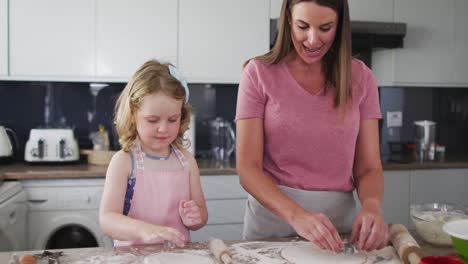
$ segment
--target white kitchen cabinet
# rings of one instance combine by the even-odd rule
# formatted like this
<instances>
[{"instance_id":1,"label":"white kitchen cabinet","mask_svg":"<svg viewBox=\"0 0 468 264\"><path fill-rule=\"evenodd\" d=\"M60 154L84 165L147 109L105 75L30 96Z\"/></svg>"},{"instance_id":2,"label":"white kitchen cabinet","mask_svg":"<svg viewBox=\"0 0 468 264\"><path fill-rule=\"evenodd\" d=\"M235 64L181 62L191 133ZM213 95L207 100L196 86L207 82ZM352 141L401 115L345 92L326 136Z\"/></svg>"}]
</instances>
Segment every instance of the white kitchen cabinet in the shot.
<instances>
[{"instance_id":1,"label":"white kitchen cabinet","mask_svg":"<svg viewBox=\"0 0 468 264\"><path fill-rule=\"evenodd\" d=\"M200 229L194 232L191 232L191 238L192 242L206 242L213 238L216 238L224 240L242 240L243 224L221 224L219 225L207 225Z\"/></svg>"},{"instance_id":2,"label":"white kitchen cabinet","mask_svg":"<svg viewBox=\"0 0 468 264\"><path fill-rule=\"evenodd\" d=\"M240 184L238 175L202 175L201 182L204 194L206 200L234 199L243 199L247 197L247 193Z\"/></svg>"},{"instance_id":3,"label":"white kitchen cabinet","mask_svg":"<svg viewBox=\"0 0 468 264\"><path fill-rule=\"evenodd\" d=\"M454 80L456 67L454 61L456 57L461 55L455 52L455 27L454 23L455 9L455 0L440 1L438 0L395 0L395 6L394 21L399 22L403 22L407 24L407 33L404 39L404 48L390 50L392 52L385 51L382 56L374 56L375 62L373 69L375 73L380 86L393 86L397 85L410 86L446 86L457 85Z\"/></svg>"},{"instance_id":4,"label":"white kitchen cabinet","mask_svg":"<svg viewBox=\"0 0 468 264\"><path fill-rule=\"evenodd\" d=\"M127 81L137 69L142 64L147 60L153 58L177 65L177 59L178 1L152 0L100 0L96 2L97 6L96 17L96 54L97 76L105 78L115 78Z\"/></svg>"},{"instance_id":5,"label":"white kitchen cabinet","mask_svg":"<svg viewBox=\"0 0 468 264\"><path fill-rule=\"evenodd\" d=\"M395 223L402 224L408 227L409 219L410 183L410 171L406 170L395 170L393 171L384 171L384 197L382 207L384 218L386 223Z\"/></svg>"},{"instance_id":6,"label":"white kitchen cabinet","mask_svg":"<svg viewBox=\"0 0 468 264\"><path fill-rule=\"evenodd\" d=\"M468 184L468 169L433 169L431 170L416 170L412 171L411 180L411 203L426 203L430 202L451 203L460 206L468 206L468 194L466 191Z\"/></svg>"},{"instance_id":7,"label":"white kitchen cabinet","mask_svg":"<svg viewBox=\"0 0 468 264\"><path fill-rule=\"evenodd\" d=\"M375 21L388 22L393 21L394 0L348 0L349 7L351 20L368 21ZM279 17L282 1L283 0L270 0L270 18L277 18Z\"/></svg>"},{"instance_id":8,"label":"white kitchen cabinet","mask_svg":"<svg viewBox=\"0 0 468 264\"><path fill-rule=\"evenodd\" d=\"M440 1L438 0L395 0L395 21L405 22L408 26L403 49L397 49L395 55L395 80L400 83L419 83L424 82L436 84L440 84L453 82L453 63L454 55L453 51L454 45L454 26L453 24L454 12L453 0Z\"/></svg>"},{"instance_id":9,"label":"white kitchen cabinet","mask_svg":"<svg viewBox=\"0 0 468 264\"><path fill-rule=\"evenodd\" d=\"M0 0L0 76L7 76L8 74L8 1L6 0Z\"/></svg>"},{"instance_id":10,"label":"white kitchen cabinet","mask_svg":"<svg viewBox=\"0 0 468 264\"><path fill-rule=\"evenodd\" d=\"M270 17L271 19L275 19L279 18L282 4L283 1L281 0L270 0Z\"/></svg>"},{"instance_id":11,"label":"white kitchen cabinet","mask_svg":"<svg viewBox=\"0 0 468 264\"><path fill-rule=\"evenodd\" d=\"M468 26L468 16L465 14L468 10L468 0L455 0L455 51L454 66L453 66L455 73L455 81L460 84L468 86Z\"/></svg>"},{"instance_id":12,"label":"white kitchen cabinet","mask_svg":"<svg viewBox=\"0 0 468 264\"><path fill-rule=\"evenodd\" d=\"M269 0L239 0L235 1L227 0L179 0L179 66L182 72L186 75L188 82L197 83L239 83L243 63L248 59L269 51L269 29L270 6Z\"/></svg>"},{"instance_id":13,"label":"white kitchen cabinet","mask_svg":"<svg viewBox=\"0 0 468 264\"><path fill-rule=\"evenodd\" d=\"M94 47L95 43L94 32L94 10L95 0L15 0L9 2L9 29L10 75L15 77L48 78L76 78L92 76L95 74L95 60Z\"/></svg>"},{"instance_id":14,"label":"white kitchen cabinet","mask_svg":"<svg viewBox=\"0 0 468 264\"><path fill-rule=\"evenodd\" d=\"M207 207L209 211L209 216L208 223L209 225L216 224L214 225L227 224L242 224L244 216L246 197L234 199L222 198L215 200L207 200Z\"/></svg>"},{"instance_id":15,"label":"white kitchen cabinet","mask_svg":"<svg viewBox=\"0 0 468 264\"><path fill-rule=\"evenodd\" d=\"M392 22L394 14L394 0L348 0L349 7L351 20L364 21Z\"/></svg>"},{"instance_id":16,"label":"white kitchen cabinet","mask_svg":"<svg viewBox=\"0 0 468 264\"><path fill-rule=\"evenodd\" d=\"M243 219L247 194L240 184L238 175L208 175L201 177L201 181L203 190L207 204L208 212L209 216L207 225L199 230L191 233L192 241L206 241L213 237L228 240L238 240L242 239Z\"/></svg>"}]
</instances>

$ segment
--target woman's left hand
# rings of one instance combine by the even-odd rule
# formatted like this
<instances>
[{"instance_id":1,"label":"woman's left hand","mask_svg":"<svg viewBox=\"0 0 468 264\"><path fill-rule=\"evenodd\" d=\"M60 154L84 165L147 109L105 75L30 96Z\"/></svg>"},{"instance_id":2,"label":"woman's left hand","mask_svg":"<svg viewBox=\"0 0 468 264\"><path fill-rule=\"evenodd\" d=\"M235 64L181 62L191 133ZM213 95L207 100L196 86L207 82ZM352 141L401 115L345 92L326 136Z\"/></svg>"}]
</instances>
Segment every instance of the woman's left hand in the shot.
<instances>
[{"instance_id":1,"label":"woman's left hand","mask_svg":"<svg viewBox=\"0 0 468 264\"><path fill-rule=\"evenodd\" d=\"M350 242L356 245L356 248L359 250L369 251L382 248L387 245L389 237L388 228L384 221L379 202L377 201L366 201L363 206L356 219L354 223Z\"/></svg>"},{"instance_id":2,"label":"woman's left hand","mask_svg":"<svg viewBox=\"0 0 468 264\"><path fill-rule=\"evenodd\" d=\"M199 225L202 221L200 208L199 207L194 200L185 201L187 200L183 200L179 202L179 213L181 217L183 223L186 227L190 227Z\"/></svg>"}]
</instances>

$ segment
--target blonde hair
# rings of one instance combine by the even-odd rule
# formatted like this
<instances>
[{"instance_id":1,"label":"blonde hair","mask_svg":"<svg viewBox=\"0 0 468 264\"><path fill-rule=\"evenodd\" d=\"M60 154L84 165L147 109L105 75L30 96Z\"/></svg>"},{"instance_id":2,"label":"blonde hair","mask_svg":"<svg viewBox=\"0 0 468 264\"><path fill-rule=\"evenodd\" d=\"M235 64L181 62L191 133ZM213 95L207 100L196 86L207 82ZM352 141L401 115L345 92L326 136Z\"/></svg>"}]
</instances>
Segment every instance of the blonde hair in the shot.
<instances>
[{"instance_id":1,"label":"blonde hair","mask_svg":"<svg viewBox=\"0 0 468 264\"><path fill-rule=\"evenodd\" d=\"M331 8L337 13L338 19L337 29L335 39L330 49L325 56L323 62L323 68L326 80L325 87L325 92L329 86L336 87L337 91L334 101L335 106L343 110L347 104L351 97L351 61L352 57L351 44L351 36L349 12L347 0L283 0L280 16L278 22L278 33L277 38L272 49L265 54L253 58L258 60L266 64L276 64L289 54L294 48L291 35L291 28L288 20L291 16L292 7L301 2L309 1L317 3L319 5ZM251 58L243 65L245 67Z\"/></svg>"},{"instance_id":2,"label":"blonde hair","mask_svg":"<svg viewBox=\"0 0 468 264\"><path fill-rule=\"evenodd\" d=\"M184 133L189 127L192 106L185 102L186 93L184 88L180 82L169 73L169 63L161 63L156 60L149 60L142 65L131 78L118 98L115 109L115 115L114 122L121 146L124 151L129 152L137 135L136 124L135 126L133 115L139 108L143 99L146 95L161 92L176 99L184 102L182 106L180 128L177 136L173 143L178 148L182 147L186 148L190 146L190 141L183 138Z\"/></svg>"}]
</instances>

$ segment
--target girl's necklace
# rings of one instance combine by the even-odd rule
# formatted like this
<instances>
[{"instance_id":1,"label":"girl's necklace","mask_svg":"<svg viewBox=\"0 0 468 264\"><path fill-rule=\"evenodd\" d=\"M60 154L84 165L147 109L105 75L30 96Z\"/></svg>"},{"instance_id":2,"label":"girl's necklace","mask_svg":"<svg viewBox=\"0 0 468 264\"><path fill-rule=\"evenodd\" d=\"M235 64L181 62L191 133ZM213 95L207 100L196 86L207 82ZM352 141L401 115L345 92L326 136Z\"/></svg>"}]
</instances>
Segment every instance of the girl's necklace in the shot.
<instances>
[{"instance_id":1,"label":"girl's necklace","mask_svg":"<svg viewBox=\"0 0 468 264\"><path fill-rule=\"evenodd\" d=\"M171 147L168 155L164 157L155 156L144 152L142 152L144 156L145 157L156 160L168 160L170 158L172 151L172 147Z\"/></svg>"}]
</instances>

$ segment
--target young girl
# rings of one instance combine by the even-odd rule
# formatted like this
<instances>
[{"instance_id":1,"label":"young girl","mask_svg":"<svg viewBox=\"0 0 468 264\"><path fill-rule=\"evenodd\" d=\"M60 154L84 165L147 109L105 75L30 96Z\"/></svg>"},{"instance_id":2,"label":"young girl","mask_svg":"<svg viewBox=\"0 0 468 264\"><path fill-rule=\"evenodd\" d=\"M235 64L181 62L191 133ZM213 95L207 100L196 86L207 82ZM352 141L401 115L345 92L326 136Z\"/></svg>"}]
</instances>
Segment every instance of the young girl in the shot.
<instances>
[{"instance_id":1,"label":"young girl","mask_svg":"<svg viewBox=\"0 0 468 264\"><path fill-rule=\"evenodd\" d=\"M113 156L108 168L100 209L100 223L102 231L114 239L114 246L160 243L166 240L173 242L180 247L190 240L189 230L197 230L207 223L207 209L201 186L198 167L194 158L184 147L188 142L182 137L189 126L191 107L187 102L189 94L186 81L174 66L151 60L145 63L138 69L117 100L115 123L122 149Z\"/></svg>"}]
</instances>

